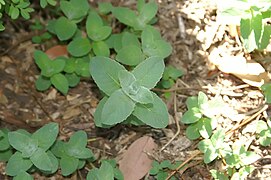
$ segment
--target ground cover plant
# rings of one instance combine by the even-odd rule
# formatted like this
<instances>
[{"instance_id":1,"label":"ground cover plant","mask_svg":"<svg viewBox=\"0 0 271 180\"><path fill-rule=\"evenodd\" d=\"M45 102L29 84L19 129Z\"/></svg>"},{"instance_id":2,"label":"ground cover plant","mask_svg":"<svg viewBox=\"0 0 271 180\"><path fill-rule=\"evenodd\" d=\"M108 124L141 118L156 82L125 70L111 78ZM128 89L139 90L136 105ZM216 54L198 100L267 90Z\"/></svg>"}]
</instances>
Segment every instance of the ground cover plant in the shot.
<instances>
[{"instance_id":1,"label":"ground cover plant","mask_svg":"<svg viewBox=\"0 0 271 180\"><path fill-rule=\"evenodd\" d=\"M268 169L271 139L270 109L266 103L270 103L270 81L262 78L258 86L251 87L248 80L254 81L255 74L249 63L245 64L251 72L244 75L239 72L230 74L222 68L236 69L238 58L227 64L227 60L237 56L265 68L263 73L255 76L268 75L270 28L270 1L264 0L259 2L240 0L223 5L220 0L213 10L207 0L193 2L141 0L137 1L95 2L84 0L41 0L37 2L25 0L0 1L1 23L0 41L4 39L0 68L0 99L0 179L8 176L14 179L58 178L98 180L129 179L233 179L244 179L262 176L269 179ZM21 33L21 31L34 31L30 36L4 49L11 35ZM233 22L236 31L240 28L239 34L231 35L230 28ZM214 70L212 66L212 59L221 60L220 64L214 64L220 71ZM55 56L48 51L55 48L57 52ZM30 94L33 99L26 100L26 94ZM207 61L208 68L203 64L203 60ZM16 98L19 104L10 100ZM260 56L264 61L256 60ZM13 110L16 117L11 116ZM26 58L21 54L28 54Z\"/></svg>"}]
</instances>

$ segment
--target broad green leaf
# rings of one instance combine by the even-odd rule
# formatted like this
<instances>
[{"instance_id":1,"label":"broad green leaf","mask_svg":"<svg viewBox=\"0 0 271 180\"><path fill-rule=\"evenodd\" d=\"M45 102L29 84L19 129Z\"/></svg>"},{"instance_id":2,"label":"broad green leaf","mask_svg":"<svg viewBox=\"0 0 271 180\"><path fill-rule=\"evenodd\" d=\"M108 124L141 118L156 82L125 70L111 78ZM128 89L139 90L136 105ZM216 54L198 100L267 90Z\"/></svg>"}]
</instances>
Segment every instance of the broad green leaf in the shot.
<instances>
[{"instance_id":1,"label":"broad green leaf","mask_svg":"<svg viewBox=\"0 0 271 180\"><path fill-rule=\"evenodd\" d=\"M211 169L210 172L212 176L215 180L223 180L221 179L225 180L229 180L228 176L227 176L222 172L220 172L214 169Z\"/></svg>"},{"instance_id":2,"label":"broad green leaf","mask_svg":"<svg viewBox=\"0 0 271 180\"><path fill-rule=\"evenodd\" d=\"M79 161L77 169L82 169L86 164L86 160L80 160L79 158Z\"/></svg>"},{"instance_id":3,"label":"broad green leaf","mask_svg":"<svg viewBox=\"0 0 271 180\"><path fill-rule=\"evenodd\" d=\"M103 25L103 21L101 17L99 16L97 12L93 11L92 11L90 12L89 13L87 18L86 25L87 31L88 33L92 31L96 28L104 26Z\"/></svg>"},{"instance_id":4,"label":"broad green leaf","mask_svg":"<svg viewBox=\"0 0 271 180\"><path fill-rule=\"evenodd\" d=\"M62 141L58 140L53 144L53 145L51 149L50 149L55 156L59 158L60 158L66 155L65 149L66 143Z\"/></svg>"},{"instance_id":5,"label":"broad green leaf","mask_svg":"<svg viewBox=\"0 0 271 180\"><path fill-rule=\"evenodd\" d=\"M206 164L211 162L216 159L219 154L218 155L217 150L212 147L208 147L210 148L207 148L204 154L204 163L206 163Z\"/></svg>"},{"instance_id":6,"label":"broad green leaf","mask_svg":"<svg viewBox=\"0 0 271 180\"><path fill-rule=\"evenodd\" d=\"M88 56L81 58L77 58L75 61L75 73L79 76L86 77L90 77L90 69L89 71L90 60Z\"/></svg>"},{"instance_id":7,"label":"broad green leaf","mask_svg":"<svg viewBox=\"0 0 271 180\"><path fill-rule=\"evenodd\" d=\"M198 108L198 97L194 96L191 96L187 98L186 103L188 109L191 109L195 107Z\"/></svg>"},{"instance_id":8,"label":"broad green leaf","mask_svg":"<svg viewBox=\"0 0 271 180\"><path fill-rule=\"evenodd\" d=\"M47 0L40 0L40 5L43 9L44 8L48 5Z\"/></svg>"},{"instance_id":9,"label":"broad green leaf","mask_svg":"<svg viewBox=\"0 0 271 180\"><path fill-rule=\"evenodd\" d=\"M62 16L58 19L56 21L54 25L54 30L59 40L63 41L72 38L72 37L75 33L77 29L77 27L75 23Z\"/></svg>"},{"instance_id":10,"label":"broad green leaf","mask_svg":"<svg viewBox=\"0 0 271 180\"><path fill-rule=\"evenodd\" d=\"M161 168L169 168L171 166L171 162L169 160L165 160L161 162L160 165Z\"/></svg>"},{"instance_id":11,"label":"broad green leaf","mask_svg":"<svg viewBox=\"0 0 271 180\"><path fill-rule=\"evenodd\" d=\"M167 65L163 74L163 79L167 80L171 78L175 80L183 75L184 73L180 70L170 65L168 67Z\"/></svg>"},{"instance_id":12,"label":"broad green leaf","mask_svg":"<svg viewBox=\"0 0 271 180\"><path fill-rule=\"evenodd\" d=\"M185 124L191 124L196 122L202 117L202 113L200 111L197 107L194 107L190 109L184 113L181 119L181 122Z\"/></svg>"},{"instance_id":13,"label":"broad green leaf","mask_svg":"<svg viewBox=\"0 0 271 180\"><path fill-rule=\"evenodd\" d=\"M211 119L207 118L202 118L196 123L199 125L197 125L199 132L202 137L206 139L210 137L212 133Z\"/></svg>"},{"instance_id":14,"label":"broad green leaf","mask_svg":"<svg viewBox=\"0 0 271 180\"><path fill-rule=\"evenodd\" d=\"M51 171L46 173L52 174L55 173L58 169L59 165L59 161L58 160L55 156L51 151L47 151L46 153L48 156L50 160L52 166L51 167Z\"/></svg>"},{"instance_id":15,"label":"broad green leaf","mask_svg":"<svg viewBox=\"0 0 271 180\"><path fill-rule=\"evenodd\" d=\"M68 52L73 56L76 57L80 57L86 55L90 52L91 48L91 46L90 41L86 38L77 38L75 39L69 43L68 47L67 48Z\"/></svg>"},{"instance_id":16,"label":"broad green leaf","mask_svg":"<svg viewBox=\"0 0 271 180\"><path fill-rule=\"evenodd\" d=\"M114 7L112 10L112 12L113 16L114 16L122 23L129 26L134 28L137 29L141 29L141 28L138 22L136 13L128 8L124 7Z\"/></svg>"},{"instance_id":17,"label":"broad green leaf","mask_svg":"<svg viewBox=\"0 0 271 180\"><path fill-rule=\"evenodd\" d=\"M13 180L33 180L33 177L31 175L24 171L22 171L18 174L16 174L18 175L14 177Z\"/></svg>"},{"instance_id":18,"label":"broad green leaf","mask_svg":"<svg viewBox=\"0 0 271 180\"><path fill-rule=\"evenodd\" d=\"M199 150L204 153L210 148L213 148L213 145L210 139L205 139L201 141L200 141L198 145Z\"/></svg>"},{"instance_id":19,"label":"broad green leaf","mask_svg":"<svg viewBox=\"0 0 271 180\"><path fill-rule=\"evenodd\" d=\"M6 150L10 148L10 145L8 139L8 134L9 130L7 129L0 129L0 155L2 150L3 151Z\"/></svg>"},{"instance_id":20,"label":"broad green leaf","mask_svg":"<svg viewBox=\"0 0 271 180\"><path fill-rule=\"evenodd\" d=\"M119 74L119 79L121 87L124 93L136 102L143 104L153 103L153 97L151 91L146 88L142 86L139 86L138 81L137 83L136 79L133 74L127 71L120 71Z\"/></svg>"},{"instance_id":21,"label":"broad green leaf","mask_svg":"<svg viewBox=\"0 0 271 180\"><path fill-rule=\"evenodd\" d=\"M107 44L103 41L97 41L99 42L94 42L93 45L93 51L96 56L102 56L109 57L110 55L110 50Z\"/></svg>"},{"instance_id":22,"label":"broad green leaf","mask_svg":"<svg viewBox=\"0 0 271 180\"><path fill-rule=\"evenodd\" d=\"M18 8L13 6L12 4L10 7L9 15L10 14L12 20L13 18L13 20L18 18L19 16L20 11L19 10Z\"/></svg>"},{"instance_id":23,"label":"broad green leaf","mask_svg":"<svg viewBox=\"0 0 271 180\"><path fill-rule=\"evenodd\" d=\"M268 46L271 34L271 27L269 24L268 26L264 26L263 33L262 31L262 36L258 46L258 49L262 50L266 48Z\"/></svg>"},{"instance_id":24,"label":"broad green leaf","mask_svg":"<svg viewBox=\"0 0 271 180\"><path fill-rule=\"evenodd\" d=\"M51 159L47 153L43 150L44 149L38 148L33 154L30 158L30 159L35 166L39 169L45 171L52 171L54 166L54 164L51 160Z\"/></svg>"},{"instance_id":25,"label":"broad green leaf","mask_svg":"<svg viewBox=\"0 0 271 180\"><path fill-rule=\"evenodd\" d=\"M65 76L68 81L69 85L69 87L74 87L79 84L80 80L80 77L75 73L66 73Z\"/></svg>"},{"instance_id":26,"label":"broad green leaf","mask_svg":"<svg viewBox=\"0 0 271 180\"><path fill-rule=\"evenodd\" d=\"M98 5L99 12L102 14L106 14L110 13L113 7L111 3L109 2L99 2Z\"/></svg>"},{"instance_id":27,"label":"broad green leaf","mask_svg":"<svg viewBox=\"0 0 271 180\"><path fill-rule=\"evenodd\" d=\"M75 132L70 138L69 142L66 144L68 145L72 147L72 146L75 147L85 147L87 144L87 135L85 131L80 130L80 131Z\"/></svg>"},{"instance_id":28,"label":"broad green leaf","mask_svg":"<svg viewBox=\"0 0 271 180\"><path fill-rule=\"evenodd\" d=\"M49 62L50 61L51 61L47 55L43 52L39 50L37 50L34 52L34 56L35 62L42 71L45 70L43 71L48 71L46 70L51 68Z\"/></svg>"},{"instance_id":29,"label":"broad green leaf","mask_svg":"<svg viewBox=\"0 0 271 180\"><path fill-rule=\"evenodd\" d=\"M35 84L37 90L40 91L44 91L50 88L51 84L50 78L48 78L44 76L40 75L36 81Z\"/></svg>"},{"instance_id":30,"label":"broad green leaf","mask_svg":"<svg viewBox=\"0 0 271 180\"><path fill-rule=\"evenodd\" d=\"M198 105L201 109L201 106L207 103L208 102L208 98L206 94L200 91L198 94Z\"/></svg>"},{"instance_id":31,"label":"broad green leaf","mask_svg":"<svg viewBox=\"0 0 271 180\"><path fill-rule=\"evenodd\" d=\"M262 84L261 89L263 92L267 103L271 103L271 83L267 83L263 85Z\"/></svg>"},{"instance_id":32,"label":"broad green leaf","mask_svg":"<svg viewBox=\"0 0 271 180\"><path fill-rule=\"evenodd\" d=\"M101 41L106 39L111 34L112 30L112 28L108 26L103 26L95 28L94 28L88 31L87 30L88 37L94 41Z\"/></svg>"},{"instance_id":33,"label":"broad green leaf","mask_svg":"<svg viewBox=\"0 0 271 180\"><path fill-rule=\"evenodd\" d=\"M224 143L225 134L224 130L220 129L218 131L217 129L211 137L211 139L210 139L213 145L216 149L218 149L222 147Z\"/></svg>"},{"instance_id":34,"label":"broad green leaf","mask_svg":"<svg viewBox=\"0 0 271 180\"><path fill-rule=\"evenodd\" d=\"M131 45L136 46L140 48L141 46L140 42L139 42L138 38L135 34L127 32L123 32L125 33L122 33L121 39L121 43L123 47L125 46L129 46Z\"/></svg>"},{"instance_id":35,"label":"broad green leaf","mask_svg":"<svg viewBox=\"0 0 271 180\"><path fill-rule=\"evenodd\" d=\"M145 47L146 47L157 40L162 40L162 38L159 31L152 26L146 26L142 32L141 36L142 46Z\"/></svg>"},{"instance_id":36,"label":"broad green leaf","mask_svg":"<svg viewBox=\"0 0 271 180\"><path fill-rule=\"evenodd\" d=\"M57 89L63 94L66 95L69 89L69 84L67 79L64 75L59 73L60 74L56 74L51 77L51 81L52 83L55 87Z\"/></svg>"},{"instance_id":37,"label":"broad green leaf","mask_svg":"<svg viewBox=\"0 0 271 180\"><path fill-rule=\"evenodd\" d=\"M199 124L196 123L192 124L186 128L185 135L186 133L187 138L191 140L195 140L199 138L200 136L198 125Z\"/></svg>"},{"instance_id":38,"label":"broad green leaf","mask_svg":"<svg viewBox=\"0 0 271 180\"><path fill-rule=\"evenodd\" d=\"M143 44L144 46L142 47L143 51L146 55L150 57L151 56L159 56L163 58L165 58L169 56L172 52L172 47L169 43L164 40L157 40L151 43L146 45L147 44Z\"/></svg>"},{"instance_id":39,"label":"broad green leaf","mask_svg":"<svg viewBox=\"0 0 271 180\"><path fill-rule=\"evenodd\" d=\"M123 34L122 33L120 34L114 34L112 35L113 43L114 50L117 52L122 48L122 38Z\"/></svg>"},{"instance_id":40,"label":"broad green leaf","mask_svg":"<svg viewBox=\"0 0 271 180\"><path fill-rule=\"evenodd\" d=\"M65 72L67 73L71 73L75 72L76 66L76 59L74 58L70 58L65 60L66 62L64 69Z\"/></svg>"},{"instance_id":41,"label":"broad green leaf","mask_svg":"<svg viewBox=\"0 0 271 180\"><path fill-rule=\"evenodd\" d=\"M131 124L137 126L141 126L146 124L144 123L132 114L122 123L125 124Z\"/></svg>"},{"instance_id":42,"label":"broad green leaf","mask_svg":"<svg viewBox=\"0 0 271 180\"><path fill-rule=\"evenodd\" d=\"M201 112L206 116L211 118L217 116L217 115L221 115L226 107L226 105L221 97L216 97L212 99L203 104L199 105L200 109Z\"/></svg>"},{"instance_id":43,"label":"broad green leaf","mask_svg":"<svg viewBox=\"0 0 271 180\"><path fill-rule=\"evenodd\" d=\"M145 0L138 0L137 3L137 9L139 12L140 13L141 12L143 8L146 3L145 4Z\"/></svg>"},{"instance_id":44,"label":"broad green leaf","mask_svg":"<svg viewBox=\"0 0 271 180\"><path fill-rule=\"evenodd\" d=\"M6 166L6 174L10 176L15 176L21 172L22 171L27 171L33 165L30 159L24 158L23 159L22 153L21 153L17 151L11 156Z\"/></svg>"},{"instance_id":45,"label":"broad green leaf","mask_svg":"<svg viewBox=\"0 0 271 180\"><path fill-rule=\"evenodd\" d=\"M146 4L145 4L140 11L138 18L140 22L143 22L141 23L146 24L154 18L158 10L158 7L156 3L154 2L150 2Z\"/></svg>"},{"instance_id":46,"label":"broad green leaf","mask_svg":"<svg viewBox=\"0 0 271 180\"><path fill-rule=\"evenodd\" d=\"M60 161L61 174L64 176L68 176L70 175L77 170L78 165L79 161L79 159L72 157L65 155L67 156L63 156Z\"/></svg>"},{"instance_id":47,"label":"broad green leaf","mask_svg":"<svg viewBox=\"0 0 271 180\"><path fill-rule=\"evenodd\" d=\"M116 60L122 63L123 64L131 66L135 66L142 62L144 60L144 56L141 50L141 48L135 45L125 45L123 48L118 51L116 58Z\"/></svg>"},{"instance_id":48,"label":"broad green leaf","mask_svg":"<svg viewBox=\"0 0 271 180\"><path fill-rule=\"evenodd\" d=\"M101 115L102 123L108 125L114 125L123 121L133 112L135 106L135 102L133 102L127 95L126 96L120 88L119 90L117 90L112 94L111 95L105 103Z\"/></svg>"},{"instance_id":49,"label":"broad green leaf","mask_svg":"<svg viewBox=\"0 0 271 180\"><path fill-rule=\"evenodd\" d=\"M99 169L95 168L90 170L87 176L87 180L114 180L114 172L113 168L108 162L104 161Z\"/></svg>"},{"instance_id":50,"label":"broad green leaf","mask_svg":"<svg viewBox=\"0 0 271 180\"><path fill-rule=\"evenodd\" d=\"M34 139L20 132L16 131L12 132L9 132L8 135L9 142L12 147L21 152L22 152L22 156L26 158L30 157L38 148L38 142Z\"/></svg>"},{"instance_id":51,"label":"broad green leaf","mask_svg":"<svg viewBox=\"0 0 271 180\"><path fill-rule=\"evenodd\" d=\"M155 86L162 76L163 72L165 67L163 59L159 57L151 57L149 58L148 58L135 67L135 68L132 72L140 85L145 87L149 89L154 88Z\"/></svg>"},{"instance_id":52,"label":"broad green leaf","mask_svg":"<svg viewBox=\"0 0 271 180\"><path fill-rule=\"evenodd\" d=\"M33 132L32 138L38 141L38 146L44 150L45 151L47 151L54 143L55 142L58 135L59 128L57 123L51 123L47 124L38 130L34 133Z\"/></svg>"},{"instance_id":53,"label":"broad green leaf","mask_svg":"<svg viewBox=\"0 0 271 180\"><path fill-rule=\"evenodd\" d=\"M104 97L99 103L94 114L94 122L97 127L103 127L101 116L102 112L102 110L106 101L108 100L108 97Z\"/></svg>"},{"instance_id":54,"label":"broad green leaf","mask_svg":"<svg viewBox=\"0 0 271 180\"><path fill-rule=\"evenodd\" d=\"M6 150L0 151L0 162L7 162L13 154L13 150L12 149L8 149Z\"/></svg>"},{"instance_id":55,"label":"broad green leaf","mask_svg":"<svg viewBox=\"0 0 271 180\"><path fill-rule=\"evenodd\" d=\"M267 123L265 121L261 120L260 120L257 122L256 133L260 133L261 131L269 129L268 128Z\"/></svg>"},{"instance_id":56,"label":"broad green leaf","mask_svg":"<svg viewBox=\"0 0 271 180\"><path fill-rule=\"evenodd\" d=\"M119 71L124 70L126 69L121 65L115 61L109 58L103 57L93 57L90 63L90 70L92 77L99 88L100 89L106 94L109 96L114 92L119 89L120 89L120 84L118 79L118 75Z\"/></svg>"},{"instance_id":57,"label":"broad green leaf","mask_svg":"<svg viewBox=\"0 0 271 180\"><path fill-rule=\"evenodd\" d=\"M153 103L151 104L136 104L135 111L134 109L133 115L146 124L152 126L150 127L159 128L163 128L167 126L168 124L168 117L169 117L166 105L165 104L156 94L152 92L153 98Z\"/></svg>"},{"instance_id":58,"label":"broad green leaf","mask_svg":"<svg viewBox=\"0 0 271 180\"><path fill-rule=\"evenodd\" d=\"M87 148L82 147L78 147L66 146L66 153L70 156L80 159L87 159L93 157L94 157L94 156L91 150Z\"/></svg>"},{"instance_id":59,"label":"broad green leaf","mask_svg":"<svg viewBox=\"0 0 271 180\"><path fill-rule=\"evenodd\" d=\"M270 128L266 130L263 130L259 133L259 137L260 135L259 141L262 146L269 146L271 143L271 128Z\"/></svg>"},{"instance_id":60,"label":"broad green leaf","mask_svg":"<svg viewBox=\"0 0 271 180\"><path fill-rule=\"evenodd\" d=\"M68 19L72 20L76 20L80 19L85 16L86 16L89 9L89 5L87 0L73 0L69 1L60 1L60 8L63 12L68 18Z\"/></svg>"}]
</instances>

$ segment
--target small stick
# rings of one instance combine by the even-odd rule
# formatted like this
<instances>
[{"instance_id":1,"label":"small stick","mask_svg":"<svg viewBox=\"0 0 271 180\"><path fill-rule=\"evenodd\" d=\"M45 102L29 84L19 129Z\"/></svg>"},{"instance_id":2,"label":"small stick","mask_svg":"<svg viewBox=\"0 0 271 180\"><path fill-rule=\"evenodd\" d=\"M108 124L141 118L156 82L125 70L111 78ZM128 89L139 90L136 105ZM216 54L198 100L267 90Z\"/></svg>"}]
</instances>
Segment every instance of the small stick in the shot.
<instances>
[{"instance_id":1,"label":"small stick","mask_svg":"<svg viewBox=\"0 0 271 180\"><path fill-rule=\"evenodd\" d=\"M179 171L179 169L180 169L190 161L201 153L202 152L198 151L197 152L185 161L176 168L166 179L167 180L169 180L173 175Z\"/></svg>"}]
</instances>

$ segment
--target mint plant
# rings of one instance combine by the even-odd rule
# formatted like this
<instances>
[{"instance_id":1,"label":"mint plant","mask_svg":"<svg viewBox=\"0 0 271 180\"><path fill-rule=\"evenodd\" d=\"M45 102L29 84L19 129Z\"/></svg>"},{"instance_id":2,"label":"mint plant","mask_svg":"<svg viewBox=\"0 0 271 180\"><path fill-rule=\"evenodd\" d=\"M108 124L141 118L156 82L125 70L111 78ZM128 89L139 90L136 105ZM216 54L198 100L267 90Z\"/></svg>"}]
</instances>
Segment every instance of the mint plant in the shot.
<instances>
[{"instance_id":1,"label":"mint plant","mask_svg":"<svg viewBox=\"0 0 271 180\"><path fill-rule=\"evenodd\" d=\"M165 70L163 74L162 79L159 83L158 86L159 87L166 89L170 89L175 83L176 80L183 75L184 75L184 72L170 65L169 65L165 67Z\"/></svg>"},{"instance_id":2,"label":"mint plant","mask_svg":"<svg viewBox=\"0 0 271 180\"><path fill-rule=\"evenodd\" d=\"M188 109L183 115L181 119L181 122L185 124L189 124L189 125L186 130L186 135L189 139L194 140L200 137L201 136L204 138L208 139L211 135L213 130L217 127L217 122L215 118L218 114L219 116L223 110L224 106L224 103L222 99L217 97L211 100L208 100L208 98L203 92L199 92L198 97L193 96L188 98L186 102Z\"/></svg>"},{"instance_id":3,"label":"mint plant","mask_svg":"<svg viewBox=\"0 0 271 180\"><path fill-rule=\"evenodd\" d=\"M117 165L115 160L102 160L101 163L102 161L100 168L94 168L89 171L87 176L87 180L94 180L92 179L101 180L105 180L103 179L109 180L113 180L115 179L120 180L124 180L124 178L120 170L116 167Z\"/></svg>"},{"instance_id":4,"label":"mint plant","mask_svg":"<svg viewBox=\"0 0 271 180\"><path fill-rule=\"evenodd\" d=\"M256 132L257 134L259 143L263 146L269 146L271 143L271 122L270 120L266 120L268 121L266 122L262 120L260 120L259 122L258 120Z\"/></svg>"},{"instance_id":5,"label":"mint plant","mask_svg":"<svg viewBox=\"0 0 271 180\"><path fill-rule=\"evenodd\" d=\"M243 43L244 47L246 48L249 53L256 49L261 50L265 49L269 43L271 32L271 26L265 22L270 16L270 9L271 5L269 0L251 1L243 0L239 1L225 4L226 3L221 3L218 7L218 15L222 19L220 20L229 24L233 24L240 25L241 36Z\"/></svg>"},{"instance_id":6,"label":"mint plant","mask_svg":"<svg viewBox=\"0 0 271 180\"><path fill-rule=\"evenodd\" d=\"M124 121L130 116L133 115L133 117L146 124L156 128L161 128L166 126L168 122L168 116L167 109L164 103L156 94L150 91L157 83L161 77L164 70L164 63L162 57L151 57L145 60L138 65L130 72L126 70L124 66L109 58L103 57L95 57L91 59L90 68L91 74L98 87L107 95L100 101L100 102L94 115L95 124L99 127L108 127Z\"/></svg>"},{"instance_id":7,"label":"mint plant","mask_svg":"<svg viewBox=\"0 0 271 180\"><path fill-rule=\"evenodd\" d=\"M170 170L174 170L183 162L177 161L175 163L171 163L169 160L165 160L160 163L157 161L153 161L152 165L152 169L149 172L150 175L155 177L155 179L159 180L163 180L167 178L169 174ZM177 178L173 176L173 177L170 178L170 180L177 180Z\"/></svg>"},{"instance_id":8,"label":"mint plant","mask_svg":"<svg viewBox=\"0 0 271 180\"><path fill-rule=\"evenodd\" d=\"M6 174L15 178L13 179L33 179L29 173L32 173L38 171L46 175L54 174L58 169L60 167L62 175L67 176L84 167L86 162L87 161L91 161L95 158L90 149L86 148L87 142L87 134L83 131L79 131L73 134L68 142L64 142L57 139L59 129L58 128L58 124L54 123L49 123L32 134L24 130L19 130L11 132L6 129L0 129L0 161L7 162L6 169Z\"/></svg>"}]
</instances>

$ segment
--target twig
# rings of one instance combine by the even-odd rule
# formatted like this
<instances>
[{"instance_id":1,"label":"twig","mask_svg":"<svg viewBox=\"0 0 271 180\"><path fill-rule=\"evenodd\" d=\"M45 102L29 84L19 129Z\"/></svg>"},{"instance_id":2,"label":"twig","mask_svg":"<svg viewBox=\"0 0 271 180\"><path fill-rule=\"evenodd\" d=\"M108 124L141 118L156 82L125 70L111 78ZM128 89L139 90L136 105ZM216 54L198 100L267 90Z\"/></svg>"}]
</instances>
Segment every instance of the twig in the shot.
<instances>
[{"instance_id":1,"label":"twig","mask_svg":"<svg viewBox=\"0 0 271 180\"><path fill-rule=\"evenodd\" d=\"M235 127L227 132L226 131L226 135L228 135L235 131L236 130L250 122L255 118L266 110L267 110L268 106L269 105L264 105L263 108L262 108L257 112L248 118L246 119L236 127Z\"/></svg>"},{"instance_id":2,"label":"twig","mask_svg":"<svg viewBox=\"0 0 271 180\"><path fill-rule=\"evenodd\" d=\"M160 149L160 152L164 150L179 134L180 132L180 128L179 121L177 115L177 103L176 92L175 90L174 97L174 117L175 123L177 127L177 131L171 139Z\"/></svg>"},{"instance_id":3,"label":"twig","mask_svg":"<svg viewBox=\"0 0 271 180\"><path fill-rule=\"evenodd\" d=\"M176 168L166 179L167 180L168 180L175 174L185 165L190 161L201 153L202 152L198 151L197 152L185 161Z\"/></svg>"}]
</instances>

